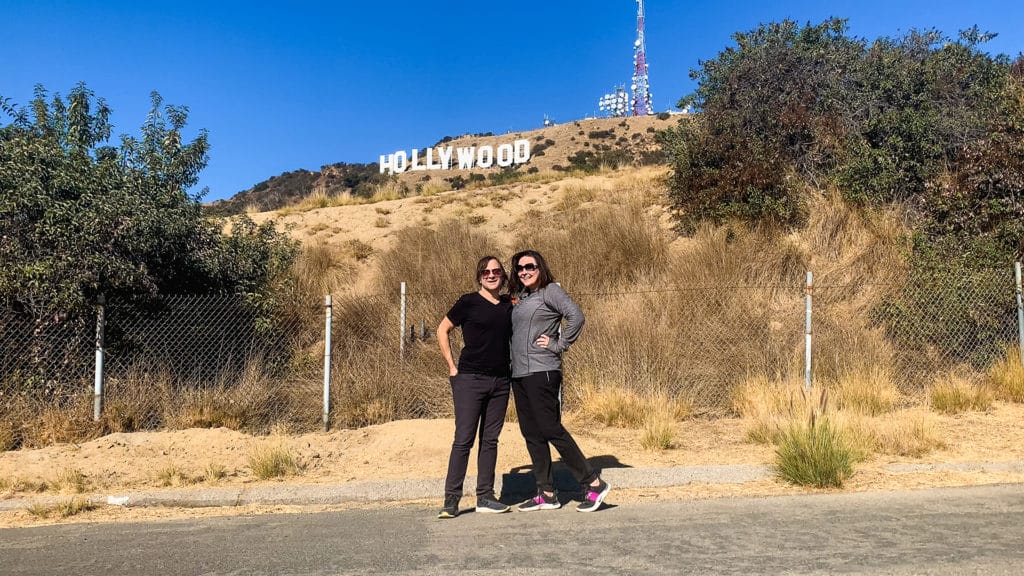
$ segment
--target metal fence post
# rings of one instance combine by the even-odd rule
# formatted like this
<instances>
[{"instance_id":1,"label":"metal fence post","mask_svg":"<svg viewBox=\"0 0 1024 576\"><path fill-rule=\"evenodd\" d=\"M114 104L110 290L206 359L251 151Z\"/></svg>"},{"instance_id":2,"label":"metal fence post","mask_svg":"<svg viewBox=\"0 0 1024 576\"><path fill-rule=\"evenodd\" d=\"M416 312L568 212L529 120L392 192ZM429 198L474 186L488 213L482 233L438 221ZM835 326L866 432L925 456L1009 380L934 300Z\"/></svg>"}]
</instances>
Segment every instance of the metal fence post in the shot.
<instances>
[{"instance_id":1,"label":"metal fence post","mask_svg":"<svg viewBox=\"0 0 1024 576\"><path fill-rule=\"evenodd\" d=\"M1021 262L1015 262L1015 282L1017 310L1020 352L1022 365L1024 365L1024 304L1022 304L1022 279Z\"/></svg>"},{"instance_id":2,"label":"metal fence post","mask_svg":"<svg viewBox=\"0 0 1024 576\"><path fill-rule=\"evenodd\" d=\"M325 340L324 363L323 392L323 426L325 432L329 430L330 394L331 366L332 332L332 295L326 295L325 300Z\"/></svg>"},{"instance_id":3,"label":"metal fence post","mask_svg":"<svg viewBox=\"0 0 1024 576\"><path fill-rule=\"evenodd\" d=\"M104 350L105 314L105 297L101 294L98 299L97 310L97 318L95 338L95 357L94 380L94 421L98 421L102 415L103 395L103 372Z\"/></svg>"},{"instance_id":4,"label":"metal fence post","mask_svg":"<svg viewBox=\"0 0 1024 576\"><path fill-rule=\"evenodd\" d=\"M400 359L405 359L406 325L407 301L407 286L406 282L401 282L401 286L400 291L401 295L400 310L400 328L399 332L400 336L399 349L400 355Z\"/></svg>"},{"instance_id":5,"label":"metal fence post","mask_svg":"<svg viewBox=\"0 0 1024 576\"><path fill-rule=\"evenodd\" d=\"M805 389L809 390L811 386L812 337L812 322L811 324L812 311L813 277L811 271L807 271L806 280L806 309L805 332Z\"/></svg>"}]
</instances>

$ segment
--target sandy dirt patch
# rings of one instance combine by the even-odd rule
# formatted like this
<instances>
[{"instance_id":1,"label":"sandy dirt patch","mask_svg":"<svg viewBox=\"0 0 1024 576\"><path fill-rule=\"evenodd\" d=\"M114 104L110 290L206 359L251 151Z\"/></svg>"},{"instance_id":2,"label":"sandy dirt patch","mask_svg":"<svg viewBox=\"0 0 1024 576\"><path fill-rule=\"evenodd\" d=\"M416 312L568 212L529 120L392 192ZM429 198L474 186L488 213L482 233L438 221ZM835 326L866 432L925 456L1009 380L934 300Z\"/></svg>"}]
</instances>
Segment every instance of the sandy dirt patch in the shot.
<instances>
[{"instance_id":1,"label":"sandy dirt patch","mask_svg":"<svg viewBox=\"0 0 1024 576\"><path fill-rule=\"evenodd\" d=\"M223 428L108 435L86 443L57 445L35 450L18 450L0 454L0 480L6 487L0 497L26 499L35 495L73 498L72 490L55 486L61 473L72 469L84 475L85 495L157 489L165 485L160 474L171 466L181 472L175 488L219 486L294 484L335 484L355 481L444 477L454 425L451 419L397 421L356 430L340 430L299 435L255 437ZM1024 482L1024 474L1012 472L946 471L893 472L884 469L888 464L1000 463L1024 461L1024 406L998 403L990 412L936 417L936 423L945 447L920 458L880 456L861 464L844 491L863 491ZM678 448L653 452L640 447L638 430L594 426L569 419L569 426L587 456L615 466L658 467L738 464L771 465L773 454L771 447L745 442L743 420L727 418L711 420L689 420L677 423ZM63 520L42 520L23 510L0 513L0 526L34 525L55 522L140 520L232 514L283 513L359 507L395 506L390 502L324 507L255 506L197 510L151 509L104 507ZM777 480L760 480L738 484L694 484L670 488L616 490L615 498L618 503L673 499L779 495L814 491L791 486ZM260 481L253 475L248 458L255 447L282 446L297 457L303 471L280 480ZM515 423L508 423L503 431L498 464L499 473L527 468L529 459ZM211 463L224 468L224 478L211 482L202 477ZM44 491L16 490L18 482L30 486L48 485ZM401 505L437 506L435 501L411 501Z\"/></svg>"}]
</instances>

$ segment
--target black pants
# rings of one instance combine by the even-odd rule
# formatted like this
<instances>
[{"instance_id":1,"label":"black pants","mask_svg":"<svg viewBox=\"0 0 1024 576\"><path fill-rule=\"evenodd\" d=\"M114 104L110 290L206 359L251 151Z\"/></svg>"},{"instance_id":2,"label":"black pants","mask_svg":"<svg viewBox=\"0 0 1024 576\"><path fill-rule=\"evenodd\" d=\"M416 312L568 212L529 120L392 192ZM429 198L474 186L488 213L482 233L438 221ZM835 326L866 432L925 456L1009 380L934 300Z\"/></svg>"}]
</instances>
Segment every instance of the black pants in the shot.
<instances>
[{"instance_id":1,"label":"black pants","mask_svg":"<svg viewBox=\"0 0 1024 576\"><path fill-rule=\"evenodd\" d=\"M493 496L498 439L503 426L509 398L510 378L461 373L450 379L454 403L455 421L455 434L449 461L445 489L445 496L462 496L464 479L467 471L470 452L474 444L475 437L479 434L480 442L477 465L477 497Z\"/></svg>"},{"instance_id":2,"label":"black pants","mask_svg":"<svg viewBox=\"0 0 1024 576\"><path fill-rule=\"evenodd\" d=\"M554 492L551 454L549 444L554 446L576 480L582 484L589 484L599 477L561 422L560 390L563 374L559 371L548 371L529 374L522 378L513 378L512 384L519 425L531 458L538 488L547 492Z\"/></svg>"}]
</instances>

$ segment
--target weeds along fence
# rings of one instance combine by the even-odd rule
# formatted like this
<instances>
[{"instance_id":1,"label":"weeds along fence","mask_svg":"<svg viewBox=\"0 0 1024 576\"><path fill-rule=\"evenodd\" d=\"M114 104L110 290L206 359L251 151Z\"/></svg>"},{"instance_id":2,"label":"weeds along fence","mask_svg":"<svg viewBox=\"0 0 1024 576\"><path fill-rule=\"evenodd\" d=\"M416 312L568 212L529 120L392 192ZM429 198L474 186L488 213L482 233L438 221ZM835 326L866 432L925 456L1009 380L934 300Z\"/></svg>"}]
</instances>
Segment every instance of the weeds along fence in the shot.
<instances>
[{"instance_id":1,"label":"weeds along fence","mask_svg":"<svg viewBox=\"0 0 1024 576\"><path fill-rule=\"evenodd\" d=\"M222 426L254 432L316 430L326 426L355 427L397 419L445 416L451 414L449 385L433 331L461 292L417 292L411 283L392 292L292 303L283 311L267 311L242 298L226 296L165 297L142 306L109 301L88 318L8 307L0 310L0 449L79 440L108 432ZM852 375L885 372L906 394L920 391L950 372L980 383L994 362L1024 355L1024 325L1018 264L1017 277L1004 270L967 276L921 277L903 284L838 284L821 277L800 285L700 286L588 291L585 287L566 286L588 318L582 337L565 356L566 384L562 395L567 409L577 408L590 391L613 387L640 395L662 395L684 399L700 414L728 414L733 388L752 377L823 384ZM456 356L462 343L456 330L451 337Z\"/></svg>"}]
</instances>

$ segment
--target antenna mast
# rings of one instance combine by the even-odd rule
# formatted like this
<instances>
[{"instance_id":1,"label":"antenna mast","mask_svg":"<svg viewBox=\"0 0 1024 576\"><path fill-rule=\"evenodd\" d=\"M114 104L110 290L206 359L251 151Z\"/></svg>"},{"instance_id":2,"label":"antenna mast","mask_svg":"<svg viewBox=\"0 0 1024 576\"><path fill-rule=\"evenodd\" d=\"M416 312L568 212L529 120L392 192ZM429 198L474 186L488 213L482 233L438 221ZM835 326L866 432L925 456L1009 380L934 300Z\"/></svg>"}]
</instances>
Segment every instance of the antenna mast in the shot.
<instances>
[{"instance_id":1,"label":"antenna mast","mask_svg":"<svg viewBox=\"0 0 1024 576\"><path fill-rule=\"evenodd\" d=\"M643 0L636 0L638 6L637 17L637 38L634 44L634 71L631 88L633 92L632 105L633 116L640 116L652 114L652 97L649 91L648 69L645 45L645 21Z\"/></svg>"}]
</instances>

